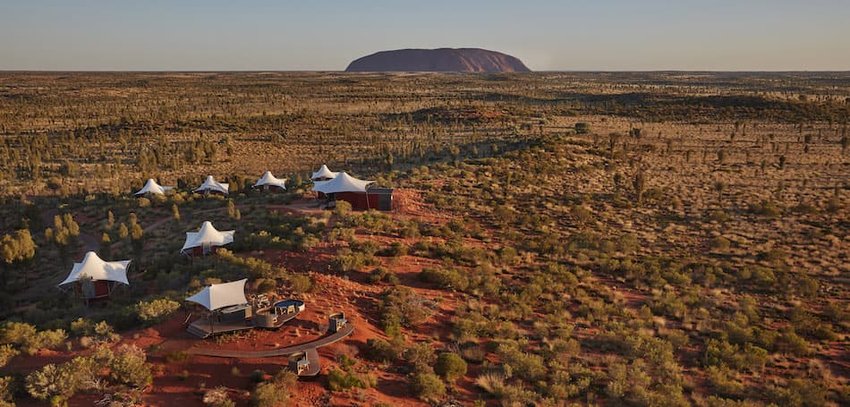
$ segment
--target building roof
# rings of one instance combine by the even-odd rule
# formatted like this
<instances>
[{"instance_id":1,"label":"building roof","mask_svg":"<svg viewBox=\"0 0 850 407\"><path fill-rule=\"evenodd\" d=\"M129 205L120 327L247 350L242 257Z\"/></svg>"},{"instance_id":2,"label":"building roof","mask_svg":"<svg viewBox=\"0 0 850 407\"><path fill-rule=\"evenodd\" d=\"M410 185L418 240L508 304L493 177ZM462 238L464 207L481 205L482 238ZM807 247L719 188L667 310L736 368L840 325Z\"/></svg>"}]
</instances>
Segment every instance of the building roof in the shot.
<instances>
[{"instance_id":1,"label":"building roof","mask_svg":"<svg viewBox=\"0 0 850 407\"><path fill-rule=\"evenodd\" d=\"M325 193L350 192L366 192L367 186L375 182L373 181L361 180L353 177L344 172L340 172L336 177L331 180L314 182L313 191Z\"/></svg>"},{"instance_id":2,"label":"building roof","mask_svg":"<svg viewBox=\"0 0 850 407\"><path fill-rule=\"evenodd\" d=\"M286 179L281 179L274 177L270 171L266 171L258 180L254 185L254 187L258 187L266 185L271 186L279 187L285 190L285 185Z\"/></svg>"},{"instance_id":3,"label":"building roof","mask_svg":"<svg viewBox=\"0 0 850 407\"><path fill-rule=\"evenodd\" d=\"M222 193L227 194L229 190L229 183L221 183L216 181L213 176L209 175L205 180L201 185L201 186L194 190L196 192L202 192L206 191L213 192L218 192Z\"/></svg>"},{"instance_id":4,"label":"building roof","mask_svg":"<svg viewBox=\"0 0 850 407\"><path fill-rule=\"evenodd\" d=\"M129 285L127 277L127 270L130 260L107 262L103 260L93 251L89 251L85 255L81 263L74 263L72 270L66 279L59 284L59 286L78 281L82 279L90 279L94 281L103 280L117 282Z\"/></svg>"},{"instance_id":5,"label":"building roof","mask_svg":"<svg viewBox=\"0 0 850 407\"><path fill-rule=\"evenodd\" d=\"M184 252L195 247L200 247L206 244L210 246L222 246L233 242L233 236L235 231L217 231L210 221L205 221L197 232L187 232L185 242L180 252Z\"/></svg>"},{"instance_id":6,"label":"building roof","mask_svg":"<svg viewBox=\"0 0 850 407\"><path fill-rule=\"evenodd\" d=\"M234 305L239 305L248 303L244 293L245 285L248 279L243 279L236 281L211 285L206 287L199 292L187 298L186 301L194 302L199 304L211 311Z\"/></svg>"},{"instance_id":7,"label":"building roof","mask_svg":"<svg viewBox=\"0 0 850 407\"><path fill-rule=\"evenodd\" d=\"M140 190L135 193L135 195L143 195L147 193L155 194L159 194L161 195L170 190L174 187L166 186L162 186L157 183L154 179L148 179L144 186Z\"/></svg>"},{"instance_id":8,"label":"building roof","mask_svg":"<svg viewBox=\"0 0 850 407\"><path fill-rule=\"evenodd\" d=\"M340 172L331 172L327 166L323 164L320 169L312 174L311 179L314 180L323 180L332 179L336 177Z\"/></svg>"}]
</instances>

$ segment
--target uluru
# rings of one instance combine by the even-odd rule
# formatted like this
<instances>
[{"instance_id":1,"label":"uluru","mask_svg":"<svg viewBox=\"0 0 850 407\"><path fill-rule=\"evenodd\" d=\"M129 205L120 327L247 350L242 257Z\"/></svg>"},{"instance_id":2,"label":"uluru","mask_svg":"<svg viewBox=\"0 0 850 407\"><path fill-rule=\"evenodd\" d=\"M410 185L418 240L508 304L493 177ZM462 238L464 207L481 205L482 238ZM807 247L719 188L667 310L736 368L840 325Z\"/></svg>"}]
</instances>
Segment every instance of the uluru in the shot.
<instances>
[{"instance_id":1,"label":"uluru","mask_svg":"<svg viewBox=\"0 0 850 407\"><path fill-rule=\"evenodd\" d=\"M382 51L356 59L346 68L346 72L459 72L482 73L515 72L530 72L529 68L518 58L499 52L477 48L441 48L437 49L406 49Z\"/></svg>"}]
</instances>

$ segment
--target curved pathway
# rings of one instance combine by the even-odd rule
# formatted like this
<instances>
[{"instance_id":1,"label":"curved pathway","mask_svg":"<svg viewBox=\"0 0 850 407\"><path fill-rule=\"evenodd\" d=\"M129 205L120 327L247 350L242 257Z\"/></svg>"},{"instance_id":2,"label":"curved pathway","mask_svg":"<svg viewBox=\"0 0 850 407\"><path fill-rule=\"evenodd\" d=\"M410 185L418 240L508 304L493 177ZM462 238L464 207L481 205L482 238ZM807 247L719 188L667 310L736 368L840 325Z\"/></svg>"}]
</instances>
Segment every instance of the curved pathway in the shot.
<instances>
[{"instance_id":1,"label":"curved pathway","mask_svg":"<svg viewBox=\"0 0 850 407\"><path fill-rule=\"evenodd\" d=\"M303 352L332 344L341 340L353 333L354 329L354 324L348 323L340 330L332 334L317 339L312 341L280 348L264 351L246 351L190 348L187 353L193 355L232 358L262 358L280 356L287 356L299 352Z\"/></svg>"}]
</instances>

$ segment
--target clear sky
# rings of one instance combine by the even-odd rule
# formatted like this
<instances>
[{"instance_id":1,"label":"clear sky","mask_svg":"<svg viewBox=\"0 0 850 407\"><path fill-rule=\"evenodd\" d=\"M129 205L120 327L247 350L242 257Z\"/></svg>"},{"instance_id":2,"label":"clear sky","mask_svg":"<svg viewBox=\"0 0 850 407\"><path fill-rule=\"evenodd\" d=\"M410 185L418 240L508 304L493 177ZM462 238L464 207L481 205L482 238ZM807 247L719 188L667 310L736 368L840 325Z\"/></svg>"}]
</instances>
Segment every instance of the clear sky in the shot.
<instances>
[{"instance_id":1,"label":"clear sky","mask_svg":"<svg viewBox=\"0 0 850 407\"><path fill-rule=\"evenodd\" d=\"M850 0L565 0L463 1L425 0L413 1L231 0L0 0L0 70L342 70L355 58L381 50L404 48L479 47L501 51L521 58L532 70L850 70Z\"/></svg>"}]
</instances>

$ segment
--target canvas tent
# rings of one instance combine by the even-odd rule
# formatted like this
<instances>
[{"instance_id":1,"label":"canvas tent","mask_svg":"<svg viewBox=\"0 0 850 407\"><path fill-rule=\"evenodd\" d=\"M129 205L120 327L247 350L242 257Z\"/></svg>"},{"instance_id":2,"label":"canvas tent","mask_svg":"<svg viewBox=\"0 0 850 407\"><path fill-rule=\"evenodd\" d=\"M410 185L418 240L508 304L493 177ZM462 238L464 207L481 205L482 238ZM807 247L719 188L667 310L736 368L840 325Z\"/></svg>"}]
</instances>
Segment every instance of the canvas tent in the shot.
<instances>
[{"instance_id":1,"label":"canvas tent","mask_svg":"<svg viewBox=\"0 0 850 407\"><path fill-rule=\"evenodd\" d=\"M233 242L233 236L235 231L219 231L215 229L211 222L205 221L197 232L187 232L185 243L181 249L181 253L186 254L207 254L214 251L216 247L222 246Z\"/></svg>"},{"instance_id":2,"label":"canvas tent","mask_svg":"<svg viewBox=\"0 0 850 407\"><path fill-rule=\"evenodd\" d=\"M319 194L319 198L326 198L328 202L328 207L334 206L336 201L342 200L348 202L352 205L352 209L359 210L377 209L387 211L393 209L393 190L384 188L371 188L374 181L362 180L353 177L344 172L340 172L335 178L327 181L318 181L314 182L313 190Z\"/></svg>"},{"instance_id":3,"label":"canvas tent","mask_svg":"<svg viewBox=\"0 0 850 407\"><path fill-rule=\"evenodd\" d=\"M201 305L211 311L219 310L226 307L247 304L248 302L244 293L245 285L248 279L244 279L236 281L209 285L199 292L187 298L186 301L194 302Z\"/></svg>"},{"instance_id":4,"label":"canvas tent","mask_svg":"<svg viewBox=\"0 0 850 407\"><path fill-rule=\"evenodd\" d=\"M337 176L330 180L326 181L320 181L314 183L313 191L329 194L341 192L366 192L368 186L375 182L373 181L361 180L351 176L345 172L340 172Z\"/></svg>"},{"instance_id":5,"label":"canvas tent","mask_svg":"<svg viewBox=\"0 0 850 407\"><path fill-rule=\"evenodd\" d=\"M320 169L312 174L311 180L316 181L324 181L332 179L336 177L340 172L334 172L330 171L327 165L322 165Z\"/></svg>"},{"instance_id":6,"label":"canvas tent","mask_svg":"<svg viewBox=\"0 0 850 407\"><path fill-rule=\"evenodd\" d=\"M134 194L137 196L148 194L157 194L162 195L174 188L169 186L162 186L157 183L154 179L148 179L144 186L138 191Z\"/></svg>"},{"instance_id":7,"label":"canvas tent","mask_svg":"<svg viewBox=\"0 0 850 407\"><path fill-rule=\"evenodd\" d=\"M263 188L267 189L271 187L274 188L278 188L284 190L286 189L285 186L286 179L279 179L274 177L270 171L266 171L258 180L254 185L254 188Z\"/></svg>"},{"instance_id":8,"label":"canvas tent","mask_svg":"<svg viewBox=\"0 0 850 407\"><path fill-rule=\"evenodd\" d=\"M194 192L207 193L215 193L228 194L229 188L229 183L221 183L216 181L213 176L209 175L205 180L201 185L201 186L194 190Z\"/></svg>"},{"instance_id":9,"label":"canvas tent","mask_svg":"<svg viewBox=\"0 0 850 407\"><path fill-rule=\"evenodd\" d=\"M127 270L130 260L107 262L103 260L93 251L89 251L85 255L82 262L74 264L71 271L65 280L57 285L61 287L67 284L76 283L81 295L87 300L108 297L116 284L130 285L127 278Z\"/></svg>"},{"instance_id":10,"label":"canvas tent","mask_svg":"<svg viewBox=\"0 0 850 407\"><path fill-rule=\"evenodd\" d=\"M95 281L108 281L121 283L129 285L126 273L130 260L107 262L103 260L93 251L89 251L85 255L81 263L74 263L72 270L68 276L59 286L75 282L84 279L89 279Z\"/></svg>"}]
</instances>

